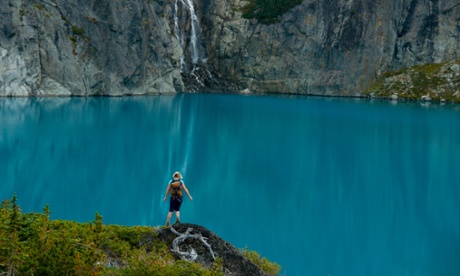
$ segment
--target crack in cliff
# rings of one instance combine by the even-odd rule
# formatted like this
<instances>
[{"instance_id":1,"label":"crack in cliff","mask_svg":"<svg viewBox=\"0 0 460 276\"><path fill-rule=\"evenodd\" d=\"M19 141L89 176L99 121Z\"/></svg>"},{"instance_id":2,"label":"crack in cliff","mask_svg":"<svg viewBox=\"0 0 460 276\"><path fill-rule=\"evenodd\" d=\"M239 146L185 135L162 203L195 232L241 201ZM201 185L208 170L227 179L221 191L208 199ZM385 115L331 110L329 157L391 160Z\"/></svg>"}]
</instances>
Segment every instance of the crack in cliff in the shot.
<instances>
[{"instance_id":1,"label":"crack in cliff","mask_svg":"<svg viewBox=\"0 0 460 276\"><path fill-rule=\"evenodd\" d=\"M99 0L69 2L65 0L8 0L1 3L0 27L1 43L10 53L1 66L5 68L11 64L16 71L10 73L14 83L0 91L1 95L25 95L19 90L25 88L30 95L46 93L71 95L111 95L184 91L184 81L191 81L185 86L195 91L218 89L225 84L240 85L261 92L277 89L290 92L302 90L305 82L293 79L306 80L311 84L309 91L333 94L340 90L363 89L377 75L389 70L425 63L455 58L460 50L460 2L456 0L442 1L400 0L396 1L344 0L330 2L306 0L293 11L283 15L281 22L267 26L255 20L242 19L238 10L232 8L232 1L194 1L203 36L199 42L204 57L208 49L209 62L197 70L192 69L192 59L189 52L191 43L187 41L181 50L172 31L172 18L174 1L145 1ZM181 25L187 39L190 34L190 11L184 4ZM179 61L182 51L186 52L189 69L185 78L179 71ZM14 10L15 24L7 21L9 6ZM260 82L263 79L285 81L279 86ZM340 74L347 78L343 81L334 81L330 78ZM180 6L189 0L178 0ZM344 86L336 90L336 84ZM77 33L84 28L86 33Z\"/></svg>"},{"instance_id":2,"label":"crack in cliff","mask_svg":"<svg viewBox=\"0 0 460 276\"><path fill-rule=\"evenodd\" d=\"M460 3L456 4L448 8L441 11L441 14L446 14L450 12L452 12L452 10L458 7L460 7Z\"/></svg>"},{"instance_id":3,"label":"crack in cliff","mask_svg":"<svg viewBox=\"0 0 460 276\"><path fill-rule=\"evenodd\" d=\"M398 32L397 37L400 38L407 34L409 31L411 27L413 21L414 13L416 7L418 3L418 0L414 0L412 1L411 1L406 17L402 25L402 28L400 32Z\"/></svg>"}]
</instances>

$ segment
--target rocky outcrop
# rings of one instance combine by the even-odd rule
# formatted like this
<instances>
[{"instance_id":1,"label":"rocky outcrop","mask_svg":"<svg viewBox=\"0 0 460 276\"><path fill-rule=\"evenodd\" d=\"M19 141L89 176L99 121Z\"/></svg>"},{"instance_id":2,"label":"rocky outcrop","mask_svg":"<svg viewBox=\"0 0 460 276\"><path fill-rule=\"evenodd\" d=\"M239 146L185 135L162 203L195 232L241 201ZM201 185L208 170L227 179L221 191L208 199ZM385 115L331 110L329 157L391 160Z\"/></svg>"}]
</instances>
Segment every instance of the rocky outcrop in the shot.
<instances>
[{"instance_id":1,"label":"rocky outcrop","mask_svg":"<svg viewBox=\"0 0 460 276\"><path fill-rule=\"evenodd\" d=\"M175 230L171 232L171 228L163 228L158 230L156 234L157 234L159 238L166 242L171 250L173 249L172 243L177 236L174 232L176 231L182 234L186 232L190 228L192 234L202 236L210 246L214 255L212 255L210 249L197 239L186 239L184 243L180 244L183 251L189 251L193 248L197 255L196 261L204 266L209 268L213 266L217 258L222 258L222 264L224 275L245 275L264 276L268 274L248 259L237 249L235 247L207 229L201 226L192 224L175 224L171 226Z\"/></svg>"},{"instance_id":2,"label":"rocky outcrop","mask_svg":"<svg viewBox=\"0 0 460 276\"><path fill-rule=\"evenodd\" d=\"M395 100L409 100L451 102L460 102L460 59L455 60L443 63L414 66L397 71L386 72L380 79L363 94L373 98L385 98Z\"/></svg>"},{"instance_id":3,"label":"rocky outcrop","mask_svg":"<svg viewBox=\"0 0 460 276\"><path fill-rule=\"evenodd\" d=\"M294 93L325 95L358 96L385 72L421 64L445 62L460 57L460 3L456 0L345 0L331 1L305 0L282 16L277 24L265 25L254 19L244 19L239 11L248 1L234 0L194 0L196 14L201 25L197 46L204 51L200 57L199 71L183 68L181 61L190 62L189 41L180 42L175 25L175 8L182 0L74 0L5 0L0 3L0 96L71 95L89 96L94 95L128 95L222 90L235 91ZM185 18L189 15L182 6L181 28L190 36L191 22Z\"/></svg>"}]
</instances>

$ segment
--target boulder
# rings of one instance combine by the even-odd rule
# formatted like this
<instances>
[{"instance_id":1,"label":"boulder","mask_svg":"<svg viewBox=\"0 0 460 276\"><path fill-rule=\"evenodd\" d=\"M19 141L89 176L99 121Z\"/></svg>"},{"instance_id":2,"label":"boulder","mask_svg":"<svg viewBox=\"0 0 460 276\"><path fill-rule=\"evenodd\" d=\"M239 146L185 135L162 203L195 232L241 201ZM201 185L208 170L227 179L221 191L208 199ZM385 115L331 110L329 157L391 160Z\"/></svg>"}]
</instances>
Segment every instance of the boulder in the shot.
<instances>
[{"instance_id":1,"label":"boulder","mask_svg":"<svg viewBox=\"0 0 460 276\"><path fill-rule=\"evenodd\" d=\"M212 267L215 261L215 258L221 258L225 276L226 275L242 275L256 275L264 276L269 275L247 258L237 249L232 245L221 238L209 230L201 226L193 224L175 224L169 227L157 230L158 237L167 243L169 248L173 251L173 242L178 236L175 232L182 234L186 233L189 228L190 234L202 236L210 247L212 251L201 241L199 239L189 238L179 246L183 252L194 250L198 254L196 261L206 267Z\"/></svg>"}]
</instances>

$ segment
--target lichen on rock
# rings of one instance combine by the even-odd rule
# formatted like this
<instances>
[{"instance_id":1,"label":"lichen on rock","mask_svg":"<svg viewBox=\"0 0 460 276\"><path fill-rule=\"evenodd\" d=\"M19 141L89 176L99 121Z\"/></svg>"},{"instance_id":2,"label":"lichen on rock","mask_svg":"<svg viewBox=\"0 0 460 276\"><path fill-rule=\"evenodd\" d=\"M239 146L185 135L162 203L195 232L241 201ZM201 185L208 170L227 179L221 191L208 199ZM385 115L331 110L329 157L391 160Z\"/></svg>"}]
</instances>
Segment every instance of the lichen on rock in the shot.
<instances>
[{"instance_id":1,"label":"lichen on rock","mask_svg":"<svg viewBox=\"0 0 460 276\"><path fill-rule=\"evenodd\" d=\"M183 242L178 245L181 252L185 252L194 250L197 255L195 261L206 267L212 267L215 263L217 259L221 259L224 272L225 275L269 275L242 254L241 251L209 230L201 226L193 224L176 224L168 228L163 228L158 231L158 237L167 242L168 246L171 250L174 250L173 241L177 238L177 234L184 233L188 233L189 237L185 238ZM202 242L200 237L206 240L206 244Z\"/></svg>"}]
</instances>

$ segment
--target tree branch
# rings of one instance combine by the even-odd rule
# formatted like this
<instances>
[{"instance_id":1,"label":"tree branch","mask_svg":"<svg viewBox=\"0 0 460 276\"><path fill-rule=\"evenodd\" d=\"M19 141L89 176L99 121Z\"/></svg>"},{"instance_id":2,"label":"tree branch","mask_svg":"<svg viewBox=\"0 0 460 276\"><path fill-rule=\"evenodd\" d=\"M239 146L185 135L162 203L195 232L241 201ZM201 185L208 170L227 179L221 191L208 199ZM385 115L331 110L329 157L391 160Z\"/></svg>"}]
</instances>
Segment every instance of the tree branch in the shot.
<instances>
[{"instance_id":1,"label":"tree branch","mask_svg":"<svg viewBox=\"0 0 460 276\"><path fill-rule=\"evenodd\" d=\"M171 231L178 236L178 237L173 240L172 244L173 248L171 251L177 254L182 259L184 259L188 261L195 261L198 256L195 249L191 248L191 250L186 252L184 252L180 251L179 244L183 242L187 239L190 238L200 240L209 251L214 261L216 260L214 253L211 247L207 242L207 238L203 237L200 233L198 234L192 234L189 232L193 231L193 228L188 228L185 233L182 234L178 232L172 227L170 227Z\"/></svg>"}]
</instances>

